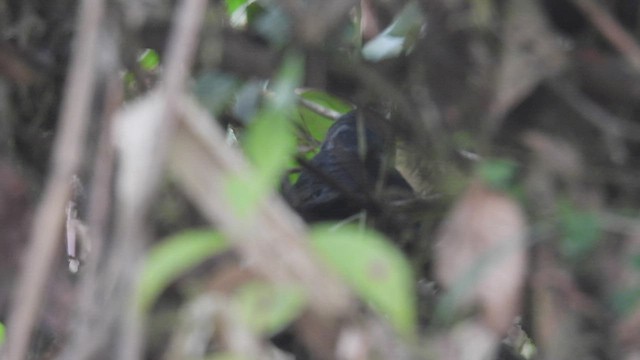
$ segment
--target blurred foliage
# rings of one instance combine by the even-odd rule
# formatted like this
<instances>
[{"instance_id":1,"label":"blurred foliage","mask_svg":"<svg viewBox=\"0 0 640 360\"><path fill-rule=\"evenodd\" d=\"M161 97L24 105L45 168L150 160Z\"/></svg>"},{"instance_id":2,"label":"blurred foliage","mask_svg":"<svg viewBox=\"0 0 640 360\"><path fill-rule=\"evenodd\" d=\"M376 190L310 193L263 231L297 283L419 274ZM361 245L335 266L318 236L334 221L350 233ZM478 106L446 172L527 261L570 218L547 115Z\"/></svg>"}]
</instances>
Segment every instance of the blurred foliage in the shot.
<instances>
[{"instance_id":1,"label":"blurred foliage","mask_svg":"<svg viewBox=\"0 0 640 360\"><path fill-rule=\"evenodd\" d=\"M273 94L268 97L266 103L256 114L247 128L241 140L245 153L254 166L255 172L248 183L246 179L230 179L228 186L231 203L239 214L245 215L251 212L256 204L274 189L279 182L286 168L290 166L292 158L296 149L296 141L291 120L296 103L294 89L298 87L300 83L304 65L302 59L296 55L290 55L283 63L280 73L274 81Z\"/></svg>"},{"instance_id":2,"label":"blurred foliage","mask_svg":"<svg viewBox=\"0 0 640 360\"><path fill-rule=\"evenodd\" d=\"M229 244L215 231L209 230L187 230L170 237L153 246L149 252L142 271L138 292L137 304L144 311L148 311L154 302L164 289L189 270L227 249Z\"/></svg>"},{"instance_id":3,"label":"blurred foliage","mask_svg":"<svg viewBox=\"0 0 640 360\"><path fill-rule=\"evenodd\" d=\"M393 23L382 32L363 46L362 50L362 54L365 59L372 61L379 61L399 56L399 55L412 49L425 22L425 18L420 8L417 3L412 1L406 4L402 11L396 16Z\"/></svg>"},{"instance_id":4,"label":"blurred foliage","mask_svg":"<svg viewBox=\"0 0 640 360\"><path fill-rule=\"evenodd\" d=\"M592 212L581 210L577 208L568 201L564 201L559 204L559 214L560 228L562 232L560 245L563 255L572 260L578 260L582 259L592 251L596 246L601 236L601 229L598 216Z\"/></svg>"},{"instance_id":5,"label":"blurred foliage","mask_svg":"<svg viewBox=\"0 0 640 360\"><path fill-rule=\"evenodd\" d=\"M311 232L312 244L315 250L360 296L392 324L402 335L411 335L416 329L416 301L414 289L414 276L410 265L405 257L396 247L392 245L380 234L369 229L363 229L350 225L333 228L328 225L321 225L313 228Z\"/></svg>"},{"instance_id":6,"label":"blurred foliage","mask_svg":"<svg viewBox=\"0 0 640 360\"><path fill-rule=\"evenodd\" d=\"M261 335L272 336L283 330L286 327L294 320L300 316L306 304L304 291L294 286L278 285L272 285L264 283L253 282L242 286L232 300L233 307L242 323L246 325L253 331Z\"/></svg>"},{"instance_id":7,"label":"blurred foliage","mask_svg":"<svg viewBox=\"0 0 640 360\"><path fill-rule=\"evenodd\" d=\"M151 49L145 49L138 58L138 63L143 70L150 71L154 70L159 66L160 62L160 58L158 54L155 50Z\"/></svg>"},{"instance_id":8,"label":"blurred foliage","mask_svg":"<svg viewBox=\"0 0 640 360\"><path fill-rule=\"evenodd\" d=\"M5 340L5 327L3 323L1 321L0 323L0 345L1 347Z\"/></svg>"}]
</instances>

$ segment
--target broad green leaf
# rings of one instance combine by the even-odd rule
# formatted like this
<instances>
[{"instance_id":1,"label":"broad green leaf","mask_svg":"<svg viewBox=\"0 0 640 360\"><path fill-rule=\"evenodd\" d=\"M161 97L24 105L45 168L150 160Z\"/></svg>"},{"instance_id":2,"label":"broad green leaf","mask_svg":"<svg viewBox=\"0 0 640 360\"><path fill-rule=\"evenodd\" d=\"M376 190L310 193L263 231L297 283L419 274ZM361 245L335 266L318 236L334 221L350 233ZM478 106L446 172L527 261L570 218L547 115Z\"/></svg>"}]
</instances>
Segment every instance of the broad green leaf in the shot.
<instances>
[{"instance_id":1,"label":"broad green leaf","mask_svg":"<svg viewBox=\"0 0 640 360\"><path fill-rule=\"evenodd\" d=\"M311 231L312 244L319 255L346 280L359 295L390 321L401 334L410 335L416 328L416 301L414 289L414 279L410 265L401 252L387 241L383 236L370 230L362 230L355 226L345 226L335 230L326 225L316 227Z\"/></svg>"},{"instance_id":2,"label":"broad green leaf","mask_svg":"<svg viewBox=\"0 0 640 360\"><path fill-rule=\"evenodd\" d=\"M306 303L303 291L295 286L279 285L274 285L255 282L243 286L233 300L234 308L242 322L256 333L271 336L281 331L300 315Z\"/></svg>"},{"instance_id":3,"label":"broad green leaf","mask_svg":"<svg viewBox=\"0 0 640 360\"><path fill-rule=\"evenodd\" d=\"M138 291L138 304L142 310L148 310L153 303L166 287L187 271L207 259L226 250L229 246L218 232L210 230L188 230L172 236L155 245L150 251L143 268Z\"/></svg>"},{"instance_id":4,"label":"broad green leaf","mask_svg":"<svg viewBox=\"0 0 640 360\"><path fill-rule=\"evenodd\" d=\"M420 8L416 2L409 2L396 17L393 23L382 32L362 47L362 54L365 59L372 61L378 61L399 56L402 52L412 48L426 20Z\"/></svg>"},{"instance_id":5,"label":"broad green leaf","mask_svg":"<svg viewBox=\"0 0 640 360\"><path fill-rule=\"evenodd\" d=\"M152 49L145 49L142 53L138 58L138 62L142 69L147 71L151 71L157 68L160 62L160 58L156 51Z\"/></svg>"},{"instance_id":6,"label":"broad green leaf","mask_svg":"<svg viewBox=\"0 0 640 360\"><path fill-rule=\"evenodd\" d=\"M562 203L559 210L560 224L562 233L561 244L561 249L565 256L571 259L578 259L585 255L594 248L601 234L601 230L598 217L593 213L580 210L576 208L570 203Z\"/></svg>"}]
</instances>

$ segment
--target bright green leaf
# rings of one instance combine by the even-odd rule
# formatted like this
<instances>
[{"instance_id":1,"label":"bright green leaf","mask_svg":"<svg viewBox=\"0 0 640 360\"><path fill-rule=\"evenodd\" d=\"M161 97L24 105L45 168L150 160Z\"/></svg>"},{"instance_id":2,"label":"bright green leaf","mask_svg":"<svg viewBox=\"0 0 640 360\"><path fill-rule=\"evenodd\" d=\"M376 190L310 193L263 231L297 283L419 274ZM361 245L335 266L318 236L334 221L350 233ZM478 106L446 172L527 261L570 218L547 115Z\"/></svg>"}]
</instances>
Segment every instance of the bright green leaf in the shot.
<instances>
[{"instance_id":1,"label":"bright green leaf","mask_svg":"<svg viewBox=\"0 0 640 360\"><path fill-rule=\"evenodd\" d=\"M138 297L138 304L142 310L148 310L153 303L166 287L188 270L201 263L205 260L229 248L229 246L219 233L211 230L188 230L170 237L155 245L150 251L141 275Z\"/></svg>"},{"instance_id":2,"label":"bright green leaf","mask_svg":"<svg viewBox=\"0 0 640 360\"><path fill-rule=\"evenodd\" d=\"M379 234L370 230L362 230L355 226L346 226L333 230L328 226L318 226L311 231L312 243L318 254L348 282L358 294L391 322L401 334L410 334L416 329L416 301L414 289L414 279L410 265L402 253Z\"/></svg>"},{"instance_id":3,"label":"bright green leaf","mask_svg":"<svg viewBox=\"0 0 640 360\"><path fill-rule=\"evenodd\" d=\"M248 0L225 0L225 2L227 10L227 15L231 15L242 6L246 4Z\"/></svg>"},{"instance_id":4,"label":"bright green leaf","mask_svg":"<svg viewBox=\"0 0 640 360\"><path fill-rule=\"evenodd\" d=\"M0 346L4 343L5 339L5 334L6 332L4 324L1 321L0 323Z\"/></svg>"},{"instance_id":5,"label":"bright green leaf","mask_svg":"<svg viewBox=\"0 0 640 360\"><path fill-rule=\"evenodd\" d=\"M160 58L158 54L155 50L151 49L145 49L142 53L138 58L138 62L142 69L147 71L151 71L157 68L160 62Z\"/></svg>"},{"instance_id":6,"label":"bright green leaf","mask_svg":"<svg viewBox=\"0 0 640 360\"><path fill-rule=\"evenodd\" d=\"M315 139L315 141L320 142L325 138L328 130L333 123L333 121L308 109L304 106L300 106L298 113L297 122L301 125L302 129ZM307 143L302 145L308 145Z\"/></svg>"},{"instance_id":7,"label":"bright green leaf","mask_svg":"<svg viewBox=\"0 0 640 360\"><path fill-rule=\"evenodd\" d=\"M256 282L247 284L241 288L233 300L234 308L242 322L257 333L269 336L271 336L282 330L301 314L306 302L303 291L297 287L282 285L274 285Z\"/></svg>"}]
</instances>

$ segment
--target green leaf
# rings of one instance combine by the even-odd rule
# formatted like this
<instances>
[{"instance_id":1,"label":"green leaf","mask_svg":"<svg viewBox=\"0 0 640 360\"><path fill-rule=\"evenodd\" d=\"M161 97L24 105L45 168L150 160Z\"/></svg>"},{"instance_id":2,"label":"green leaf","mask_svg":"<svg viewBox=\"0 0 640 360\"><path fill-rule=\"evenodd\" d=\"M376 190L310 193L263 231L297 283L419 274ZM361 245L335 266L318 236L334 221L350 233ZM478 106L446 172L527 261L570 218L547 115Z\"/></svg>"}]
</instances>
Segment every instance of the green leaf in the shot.
<instances>
[{"instance_id":1,"label":"green leaf","mask_svg":"<svg viewBox=\"0 0 640 360\"><path fill-rule=\"evenodd\" d=\"M296 100L295 89L299 87L301 83L304 71L304 62L302 57L298 54L288 54L285 58L274 85L274 97L270 100L270 105L278 109L292 111L296 104Z\"/></svg>"},{"instance_id":2,"label":"green leaf","mask_svg":"<svg viewBox=\"0 0 640 360\"><path fill-rule=\"evenodd\" d=\"M142 310L148 310L153 303L166 287L188 270L201 263L205 260L229 248L228 244L218 232L210 230L188 230L172 236L155 245L150 251L142 271L137 302Z\"/></svg>"},{"instance_id":3,"label":"green leaf","mask_svg":"<svg viewBox=\"0 0 640 360\"><path fill-rule=\"evenodd\" d=\"M250 179L233 177L228 179L228 183L226 185L226 193L230 201L231 205L237 216L244 217L250 216L259 202L269 191L272 187L272 183L268 183L262 178L258 177L254 179Z\"/></svg>"},{"instance_id":4,"label":"green leaf","mask_svg":"<svg viewBox=\"0 0 640 360\"><path fill-rule=\"evenodd\" d=\"M640 254L634 254L631 259L631 263L634 269L636 270L640 270Z\"/></svg>"},{"instance_id":5,"label":"green leaf","mask_svg":"<svg viewBox=\"0 0 640 360\"><path fill-rule=\"evenodd\" d=\"M280 178L282 173L286 168L290 162L291 156L295 153L296 147L296 141L292 125L288 117L288 112L274 109L260 111L250 126L244 141L244 146L246 154L252 162L257 171L258 179L253 179L258 182L276 185Z\"/></svg>"},{"instance_id":6,"label":"green leaf","mask_svg":"<svg viewBox=\"0 0 640 360\"><path fill-rule=\"evenodd\" d=\"M362 47L362 54L365 59L372 61L379 61L399 56L404 51L411 49L416 41L421 30L426 20L420 8L416 2L409 2L396 17L393 23L382 32Z\"/></svg>"},{"instance_id":7,"label":"green leaf","mask_svg":"<svg viewBox=\"0 0 640 360\"><path fill-rule=\"evenodd\" d=\"M601 229L598 217L593 213L579 210L569 203L561 203L559 211L559 217L562 234L561 243L561 249L564 255L571 259L575 260L581 258L593 249L600 237Z\"/></svg>"},{"instance_id":8,"label":"green leaf","mask_svg":"<svg viewBox=\"0 0 640 360\"><path fill-rule=\"evenodd\" d=\"M157 68L160 62L160 58L158 54L155 50L151 49L145 49L142 53L138 58L138 62L142 69L147 71L151 71Z\"/></svg>"},{"instance_id":9,"label":"green leaf","mask_svg":"<svg viewBox=\"0 0 640 360\"><path fill-rule=\"evenodd\" d=\"M307 89L300 92L299 96L306 100L310 101L314 103L343 114L349 112L354 108L350 104L340 99L325 92L311 89Z\"/></svg>"},{"instance_id":10,"label":"green leaf","mask_svg":"<svg viewBox=\"0 0 640 360\"><path fill-rule=\"evenodd\" d=\"M491 159L493 160L484 161L479 168L479 174L481 178L486 184L495 189L506 190L510 185L515 173L517 165L513 161L502 159Z\"/></svg>"},{"instance_id":11,"label":"green leaf","mask_svg":"<svg viewBox=\"0 0 640 360\"><path fill-rule=\"evenodd\" d=\"M301 105L298 109L298 114L297 121L304 131L308 133L315 141L319 142L323 141L329 128L333 124L332 120L316 113L308 109ZM311 145L303 142L301 145Z\"/></svg>"},{"instance_id":12,"label":"green leaf","mask_svg":"<svg viewBox=\"0 0 640 360\"><path fill-rule=\"evenodd\" d=\"M194 92L200 103L212 113L212 114L217 115L230 103L234 96L238 85L238 80L234 77L230 75L221 73L209 72L197 77Z\"/></svg>"},{"instance_id":13,"label":"green leaf","mask_svg":"<svg viewBox=\"0 0 640 360\"><path fill-rule=\"evenodd\" d=\"M234 308L242 322L255 332L262 335L271 336L281 331L302 313L306 303L303 291L297 287L284 285L273 285L255 282L243 286L233 300Z\"/></svg>"},{"instance_id":14,"label":"green leaf","mask_svg":"<svg viewBox=\"0 0 640 360\"><path fill-rule=\"evenodd\" d=\"M0 323L0 346L5 342L6 330L4 325L1 321Z\"/></svg>"},{"instance_id":15,"label":"green leaf","mask_svg":"<svg viewBox=\"0 0 640 360\"><path fill-rule=\"evenodd\" d=\"M342 276L359 295L390 321L401 334L408 335L414 332L416 325L416 301L414 289L414 277L409 263L400 251L392 245L381 235L370 230L362 230L354 226L345 226L333 231L327 225L314 227L311 233L313 247L322 258Z\"/></svg>"},{"instance_id":16,"label":"green leaf","mask_svg":"<svg viewBox=\"0 0 640 360\"><path fill-rule=\"evenodd\" d=\"M226 7L227 9L227 13L228 15L232 15L238 9L246 4L248 0L225 0Z\"/></svg>"},{"instance_id":17,"label":"green leaf","mask_svg":"<svg viewBox=\"0 0 640 360\"><path fill-rule=\"evenodd\" d=\"M254 21L255 29L273 44L277 47L284 47L289 41L291 33L291 22L289 16L279 7L272 7L265 8L265 11Z\"/></svg>"},{"instance_id":18,"label":"green leaf","mask_svg":"<svg viewBox=\"0 0 640 360\"><path fill-rule=\"evenodd\" d=\"M626 289L622 290L615 293L612 299L612 305L614 310L619 314L628 315L637 308L640 303L640 287L632 287L634 288Z\"/></svg>"}]
</instances>

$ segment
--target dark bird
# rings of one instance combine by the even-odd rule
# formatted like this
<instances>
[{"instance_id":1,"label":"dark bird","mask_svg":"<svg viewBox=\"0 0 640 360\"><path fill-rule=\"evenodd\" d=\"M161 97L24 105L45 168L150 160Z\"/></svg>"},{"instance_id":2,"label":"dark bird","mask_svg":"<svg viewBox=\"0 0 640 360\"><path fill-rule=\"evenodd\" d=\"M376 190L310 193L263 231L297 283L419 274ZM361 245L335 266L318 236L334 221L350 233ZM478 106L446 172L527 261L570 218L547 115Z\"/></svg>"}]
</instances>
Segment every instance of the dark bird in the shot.
<instances>
[{"instance_id":1,"label":"dark bird","mask_svg":"<svg viewBox=\"0 0 640 360\"><path fill-rule=\"evenodd\" d=\"M307 221L337 220L344 219L364 209L374 213L381 211L380 203L376 199L375 189L381 189L386 193L392 192L397 193L412 194L412 188L395 168L383 168L385 144L384 139L366 125L358 132L358 114L354 111L340 117L329 129L318 154L309 161L300 160L302 168L298 181L285 192L285 196L293 208Z\"/></svg>"}]
</instances>

